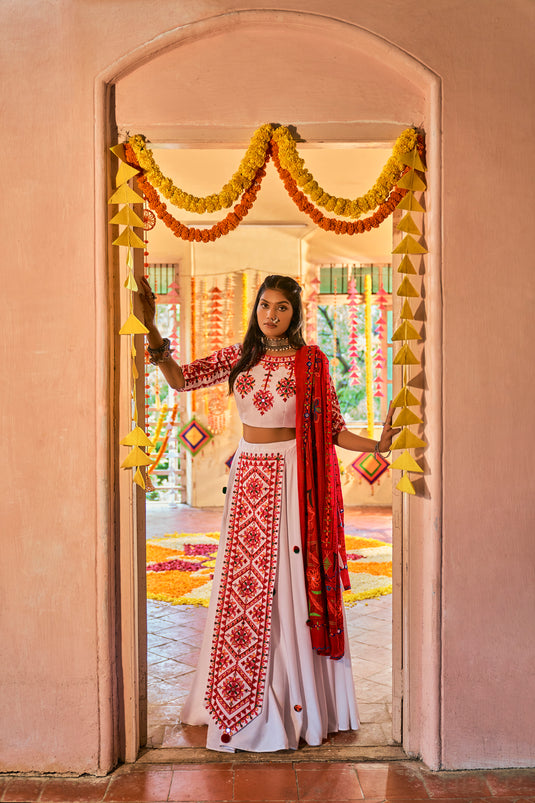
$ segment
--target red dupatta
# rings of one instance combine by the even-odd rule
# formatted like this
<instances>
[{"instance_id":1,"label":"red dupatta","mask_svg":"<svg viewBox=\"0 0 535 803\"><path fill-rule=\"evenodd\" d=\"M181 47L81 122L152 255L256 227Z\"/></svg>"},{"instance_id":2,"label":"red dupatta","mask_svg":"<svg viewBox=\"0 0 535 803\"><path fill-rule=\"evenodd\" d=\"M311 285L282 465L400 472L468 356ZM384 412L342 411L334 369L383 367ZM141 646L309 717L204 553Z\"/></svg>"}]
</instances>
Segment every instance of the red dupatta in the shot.
<instances>
[{"instance_id":1,"label":"red dupatta","mask_svg":"<svg viewBox=\"0 0 535 803\"><path fill-rule=\"evenodd\" d=\"M298 488L306 589L309 615L307 623L311 630L312 647L320 654L339 660L344 654L344 626L342 592L342 580L345 588L350 588L346 562L343 523L343 506L338 461L332 437L332 402L328 360L317 346L305 346L298 350L295 361L297 420Z\"/></svg>"}]
</instances>

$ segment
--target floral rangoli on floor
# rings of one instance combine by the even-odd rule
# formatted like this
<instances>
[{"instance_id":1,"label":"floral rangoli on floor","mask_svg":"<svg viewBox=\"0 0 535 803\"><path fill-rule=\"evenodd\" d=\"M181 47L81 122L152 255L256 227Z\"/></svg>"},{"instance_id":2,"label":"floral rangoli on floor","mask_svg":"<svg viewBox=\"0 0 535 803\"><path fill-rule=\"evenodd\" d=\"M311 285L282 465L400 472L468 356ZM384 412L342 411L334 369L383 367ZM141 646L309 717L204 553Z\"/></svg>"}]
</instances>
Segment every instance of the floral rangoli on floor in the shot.
<instances>
[{"instance_id":1,"label":"floral rangoli on floor","mask_svg":"<svg viewBox=\"0 0 535 803\"><path fill-rule=\"evenodd\" d=\"M147 599L164 601L175 605L184 604L208 607L219 540L219 532L202 533L174 533L147 541ZM347 535L346 540L348 566L351 582L351 590L344 592L344 600L347 607L355 605L358 601L373 598L392 593L392 545L376 539Z\"/></svg>"}]
</instances>

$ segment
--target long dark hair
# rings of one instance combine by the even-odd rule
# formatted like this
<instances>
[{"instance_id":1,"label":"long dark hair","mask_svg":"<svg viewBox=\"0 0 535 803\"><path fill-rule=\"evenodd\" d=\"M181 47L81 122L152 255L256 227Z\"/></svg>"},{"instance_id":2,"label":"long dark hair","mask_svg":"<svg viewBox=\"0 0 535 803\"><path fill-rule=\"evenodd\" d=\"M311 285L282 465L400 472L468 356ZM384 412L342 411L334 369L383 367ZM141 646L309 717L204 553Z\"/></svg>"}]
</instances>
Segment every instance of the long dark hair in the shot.
<instances>
[{"instance_id":1,"label":"long dark hair","mask_svg":"<svg viewBox=\"0 0 535 803\"><path fill-rule=\"evenodd\" d=\"M305 345L302 331L304 318L301 297L301 287L293 278L281 275L269 275L265 279L259 289L255 300L242 347L242 354L239 360L232 369L229 378L229 393L232 393L235 380L239 374L246 371L258 363L266 351L263 335L257 320L257 308L264 290L279 290L292 305L293 313L286 335L290 346L297 349Z\"/></svg>"}]
</instances>

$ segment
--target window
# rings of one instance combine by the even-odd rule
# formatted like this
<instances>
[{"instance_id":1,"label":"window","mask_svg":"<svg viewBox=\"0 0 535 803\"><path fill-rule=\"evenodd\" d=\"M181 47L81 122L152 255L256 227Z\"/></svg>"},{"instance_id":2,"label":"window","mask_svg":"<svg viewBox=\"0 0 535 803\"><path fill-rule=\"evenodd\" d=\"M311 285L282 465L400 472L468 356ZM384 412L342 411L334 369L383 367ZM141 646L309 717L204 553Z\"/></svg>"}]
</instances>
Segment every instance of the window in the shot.
<instances>
[{"instance_id":1,"label":"window","mask_svg":"<svg viewBox=\"0 0 535 803\"><path fill-rule=\"evenodd\" d=\"M371 310L372 332L372 365L375 421L383 421L392 395L392 348L390 344L392 329L391 265L363 265L358 266L329 266L320 268L320 293L318 301L317 320L318 344L330 361L330 370L340 403L341 411L347 423L364 423L367 419L366 382L366 352L364 290L365 275L372 275L372 306ZM357 352L358 384L351 384L350 370L351 366L350 344L351 322L347 291L350 278L355 278L356 290L359 295L357 311ZM383 316L384 325L380 326L381 310L379 292L381 287L385 290Z\"/></svg>"}]
</instances>

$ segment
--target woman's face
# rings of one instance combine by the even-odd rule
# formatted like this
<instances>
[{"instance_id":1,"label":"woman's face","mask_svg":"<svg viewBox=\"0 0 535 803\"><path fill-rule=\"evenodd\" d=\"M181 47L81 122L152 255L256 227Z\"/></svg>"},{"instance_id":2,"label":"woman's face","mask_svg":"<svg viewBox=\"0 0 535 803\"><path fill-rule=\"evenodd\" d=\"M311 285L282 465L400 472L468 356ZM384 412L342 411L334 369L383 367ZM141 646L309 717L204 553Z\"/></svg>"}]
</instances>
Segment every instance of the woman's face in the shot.
<instances>
[{"instance_id":1,"label":"woman's face","mask_svg":"<svg viewBox=\"0 0 535 803\"><path fill-rule=\"evenodd\" d=\"M265 289L261 296L257 308L257 322L263 334L268 337L275 338L284 336L290 325L293 315L293 309L291 303L281 291L272 289Z\"/></svg>"}]
</instances>

